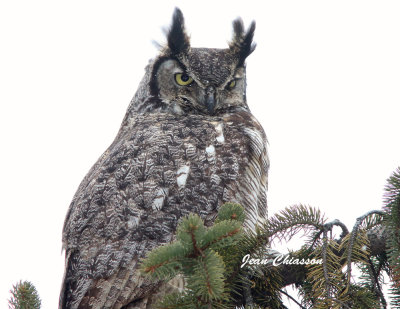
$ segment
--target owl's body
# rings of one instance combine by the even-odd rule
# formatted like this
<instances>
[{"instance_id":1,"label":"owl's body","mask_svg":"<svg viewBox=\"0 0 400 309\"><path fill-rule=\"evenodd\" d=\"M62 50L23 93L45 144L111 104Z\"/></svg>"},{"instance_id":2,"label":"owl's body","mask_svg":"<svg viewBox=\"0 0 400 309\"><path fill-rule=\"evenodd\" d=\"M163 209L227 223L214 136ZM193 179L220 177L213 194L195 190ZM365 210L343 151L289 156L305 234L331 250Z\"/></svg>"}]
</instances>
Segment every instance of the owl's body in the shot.
<instances>
[{"instance_id":1,"label":"owl's body","mask_svg":"<svg viewBox=\"0 0 400 309\"><path fill-rule=\"evenodd\" d=\"M171 241L180 218L192 212L199 214L209 226L213 221L221 204L230 201L239 203L245 207L247 216L246 227L252 228L267 215L266 196L268 161L265 135L261 126L251 114L245 100L245 78L244 59L255 49L251 44L254 26L245 34L239 20L234 23L235 36L229 50L191 48L184 30L182 14L177 9L168 38L168 46L146 67L146 73L129 107L117 137L83 180L72 202L66 218L63 234L63 242L66 253L66 269L63 287L60 297L60 308L150 308L154 305L152 297L160 290L161 283L151 282L141 276L137 269L141 259L153 248Z\"/></svg>"}]
</instances>

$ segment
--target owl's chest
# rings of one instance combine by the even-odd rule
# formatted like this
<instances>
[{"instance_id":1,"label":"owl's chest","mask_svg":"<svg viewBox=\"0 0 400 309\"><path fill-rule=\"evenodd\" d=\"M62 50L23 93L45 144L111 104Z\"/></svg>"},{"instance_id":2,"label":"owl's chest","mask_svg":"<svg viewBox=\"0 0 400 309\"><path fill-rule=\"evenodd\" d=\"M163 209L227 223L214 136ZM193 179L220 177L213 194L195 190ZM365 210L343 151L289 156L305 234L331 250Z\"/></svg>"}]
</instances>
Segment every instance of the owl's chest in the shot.
<instances>
[{"instance_id":1,"label":"owl's chest","mask_svg":"<svg viewBox=\"0 0 400 309\"><path fill-rule=\"evenodd\" d=\"M119 193L128 199L128 205L134 205L134 208L144 209L151 212L168 212L175 211L177 206L182 214L192 212L208 214L218 206L222 200L227 187L232 187L232 183L240 182L248 161L248 154L250 147L250 141L243 132L242 128L222 119L208 120L197 117L180 119L174 118L156 118L150 119L139 119L134 126L117 140L110 152L110 156L103 166L104 171L112 171L115 187L119 189Z\"/></svg>"},{"instance_id":2,"label":"owl's chest","mask_svg":"<svg viewBox=\"0 0 400 309\"><path fill-rule=\"evenodd\" d=\"M123 143L122 148L127 147L131 152L131 167L137 169L146 170L144 177L163 179L159 173L162 172L170 174L172 171L175 175L175 182L178 188L182 188L188 184L188 179L191 178L197 182L201 182L202 178L216 174L225 179L233 179L242 165L246 164L251 142L241 127L220 119L213 120L205 120L201 118L188 117L183 119L169 118L149 123L148 121L144 122L140 130L133 130L129 137L128 141Z\"/></svg>"}]
</instances>

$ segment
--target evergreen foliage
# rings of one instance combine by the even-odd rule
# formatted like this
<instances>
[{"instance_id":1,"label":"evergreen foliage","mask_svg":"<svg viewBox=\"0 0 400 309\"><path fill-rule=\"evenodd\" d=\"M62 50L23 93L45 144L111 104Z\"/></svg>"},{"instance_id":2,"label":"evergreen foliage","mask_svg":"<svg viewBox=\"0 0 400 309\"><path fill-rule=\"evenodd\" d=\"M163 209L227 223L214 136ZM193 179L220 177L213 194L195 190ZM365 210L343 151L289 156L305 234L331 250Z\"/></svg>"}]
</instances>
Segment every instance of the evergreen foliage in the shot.
<instances>
[{"instance_id":1,"label":"evergreen foliage","mask_svg":"<svg viewBox=\"0 0 400 309\"><path fill-rule=\"evenodd\" d=\"M9 309L40 309L41 305L41 301L39 297L38 293L36 289L32 283L28 281L21 281L12 287L14 288L10 291L12 295L9 301L8 300L9 305Z\"/></svg>"},{"instance_id":2,"label":"evergreen foliage","mask_svg":"<svg viewBox=\"0 0 400 309\"><path fill-rule=\"evenodd\" d=\"M389 266L389 275L392 281L391 288L391 306L393 307L400 308L400 168L398 168L387 181L385 201L386 205L385 210L386 212L385 223L388 230L387 245L387 258Z\"/></svg>"},{"instance_id":3,"label":"evergreen foliage","mask_svg":"<svg viewBox=\"0 0 400 309\"><path fill-rule=\"evenodd\" d=\"M305 205L290 206L271 217L254 231L241 229L245 218L244 212L240 205L229 203L222 206L214 226L206 228L199 216L191 214L180 223L175 242L153 250L143 263L142 270L154 278L168 280L179 274L185 278L185 290L181 293L169 295L161 302L160 308L234 308L238 306L249 308L286 308L281 301L282 294L291 297L281 289L286 285L294 283L301 299L301 304L295 301L300 308L387 308L388 305L382 290L384 274L388 274L391 282L391 308L400 308L400 168L388 180L384 211L374 210L367 213L357 219L351 231L339 220L327 221L319 210ZM288 266L273 266L272 262L278 254L269 247L272 240L289 241L300 232L307 236L303 248L288 255L294 260L311 259L322 260L321 264L315 264ZM372 255L368 236L376 231L381 231L386 237L386 251ZM243 257L249 254L254 261L265 261L259 265L250 263L241 268ZM342 231L338 239L332 236L334 227L340 227ZM356 277L352 271L355 266L362 274Z\"/></svg>"},{"instance_id":4,"label":"evergreen foliage","mask_svg":"<svg viewBox=\"0 0 400 309\"><path fill-rule=\"evenodd\" d=\"M191 214L182 220L178 227L175 242L160 247L150 252L141 266L141 270L152 277L158 279L168 280L179 274L183 275L187 289L182 293L169 294L160 304L160 308L228 308L227 305L233 302L228 292L228 287L231 292L235 285L227 281L228 276L234 271L233 264L237 266L238 262L232 263L233 256L228 255L234 251L234 247L243 235L244 210L241 206L233 203L227 203L221 207L214 225L210 228L206 228L201 218L195 214ZM220 255L221 249L225 252Z\"/></svg>"}]
</instances>

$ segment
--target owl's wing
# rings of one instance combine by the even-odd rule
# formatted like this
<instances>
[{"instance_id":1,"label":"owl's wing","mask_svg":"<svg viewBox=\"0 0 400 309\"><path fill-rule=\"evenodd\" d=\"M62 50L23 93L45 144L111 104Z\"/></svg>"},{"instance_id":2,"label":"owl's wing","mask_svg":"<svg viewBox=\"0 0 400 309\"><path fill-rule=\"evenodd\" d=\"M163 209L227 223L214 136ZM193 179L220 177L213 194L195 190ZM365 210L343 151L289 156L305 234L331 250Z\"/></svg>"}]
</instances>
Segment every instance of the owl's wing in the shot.
<instances>
[{"instance_id":1,"label":"owl's wing","mask_svg":"<svg viewBox=\"0 0 400 309\"><path fill-rule=\"evenodd\" d=\"M268 143L265 132L255 117L248 111L242 111L227 116L225 120L226 126L226 134L229 140L229 135L235 134L235 130L239 132L232 139L240 141L241 154L240 152L241 161L239 174L235 182L227 184L224 196L224 201L234 201L240 204L245 208L246 214L246 219L245 226L250 229L254 229L256 225L264 222L267 217L267 198L269 162L268 149ZM225 151L231 151L229 148Z\"/></svg>"},{"instance_id":2,"label":"owl's wing","mask_svg":"<svg viewBox=\"0 0 400 309\"><path fill-rule=\"evenodd\" d=\"M243 129L250 142L249 161L249 165L247 169L247 174L249 191L254 190L256 198L253 202L256 206L257 219L257 223L262 223L266 219L268 214L267 209L268 170L270 165L268 151L268 142L264 131L262 127L253 116L253 126Z\"/></svg>"},{"instance_id":3,"label":"owl's wing","mask_svg":"<svg viewBox=\"0 0 400 309\"><path fill-rule=\"evenodd\" d=\"M132 129L121 133L89 172L78 188L68 211L63 230L63 246L66 251L66 266L59 308L110 308L119 307L131 299L139 299L157 287L159 283L149 282L139 276L137 271L139 260L144 257L146 252L159 245L171 241L176 225L178 215L171 209L166 213L161 209L167 193L160 185L160 181L164 182L165 187L173 187L176 182L176 177L170 165L174 165L173 160L169 164L155 164L154 160L161 153L160 149L166 142L157 131L157 123L150 127L154 119L143 121L138 116Z\"/></svg>"}]
</instances>

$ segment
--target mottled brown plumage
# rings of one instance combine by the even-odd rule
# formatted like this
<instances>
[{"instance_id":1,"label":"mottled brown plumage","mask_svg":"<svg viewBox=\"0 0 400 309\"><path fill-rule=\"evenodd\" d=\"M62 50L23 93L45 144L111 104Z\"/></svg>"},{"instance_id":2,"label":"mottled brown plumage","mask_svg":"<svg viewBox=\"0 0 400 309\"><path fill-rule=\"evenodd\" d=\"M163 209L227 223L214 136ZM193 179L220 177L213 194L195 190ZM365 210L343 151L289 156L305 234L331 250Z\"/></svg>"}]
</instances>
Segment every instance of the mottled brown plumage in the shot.
<instances>
[{"instance_id":1,"label":"mottled brown plumage","mask_svg":"<svg viewBox=\"0 0 400 309\"><path fill-rule=\"evenodd\" d=\"M182 13L177 9L168 36L168 44L146 68L146 73L130 105L116 138L88 173L77 190L66 217L63 232L63 244L66 254L66 268L60 299L60 308L153 308L157 293L162 294L172 288L164 284L151 282L140 275L137 269L141 258L150 250L160 245L171 241L180 218L192 212L200 214L208 226L214 221L219 205L228 201L240 203L245 207L247 215L246 228L252 228L267 215L266 198L268 163L266 139L263 129L250 112L246 102L246 92L244 59L255 49L251 41L254 30L254 24L246 33L240 20L234 21L234 37L228 49L191 48L188 37L185 32ZM182 77L189 85L180 85L178 75Z\"/></svg>"}]
</instances>

